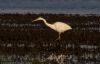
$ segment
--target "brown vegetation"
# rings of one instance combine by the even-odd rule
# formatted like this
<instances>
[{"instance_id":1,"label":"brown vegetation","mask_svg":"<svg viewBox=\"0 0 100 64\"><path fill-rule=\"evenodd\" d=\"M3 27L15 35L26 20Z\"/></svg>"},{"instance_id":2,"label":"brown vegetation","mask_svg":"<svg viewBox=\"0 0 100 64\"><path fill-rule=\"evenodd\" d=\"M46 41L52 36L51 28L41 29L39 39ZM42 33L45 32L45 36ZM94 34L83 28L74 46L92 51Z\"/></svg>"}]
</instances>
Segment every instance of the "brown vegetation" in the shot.
<instances>
[{"instance_id":1,"label":"brown vegetation","mask_svg":"<svg viewBox=\"0 0 100 64\"><path fill-rule=\"evenodd\" d=\"M56 14L0 14L0 54L17 54L21 55L30 54L34 54L46 52L46 54L54 53L58 54L62 53L63 54L74 54L78 56L81 60L80 56L86 53L93 53L94 55L98 52L100 52L100 33L100 16L92 15L83 16L79 15ZM67 31L67 32L61 35L61 37L62 37L60 41L55 41L55 40L58 36L58 34L54 31L51 29L47 27L41 22L37 22L34 24L39 24L39 26L33 26L32 20L40 16L46 18L49 23L53 23L57 21L59 21L67 23L72 26L73 29L71 31ZM94 46L93 47L93 48L86 48L82 48L79 46L84 45ZM25 24L30 24L30 26L26 25L25 27ZM12 25L14 24L18 25L18 26ZM19 26L20 25L22 25L23 23L23 26ZM94 47L96 46L97 48Z\"/></svg>"}]
</instances>

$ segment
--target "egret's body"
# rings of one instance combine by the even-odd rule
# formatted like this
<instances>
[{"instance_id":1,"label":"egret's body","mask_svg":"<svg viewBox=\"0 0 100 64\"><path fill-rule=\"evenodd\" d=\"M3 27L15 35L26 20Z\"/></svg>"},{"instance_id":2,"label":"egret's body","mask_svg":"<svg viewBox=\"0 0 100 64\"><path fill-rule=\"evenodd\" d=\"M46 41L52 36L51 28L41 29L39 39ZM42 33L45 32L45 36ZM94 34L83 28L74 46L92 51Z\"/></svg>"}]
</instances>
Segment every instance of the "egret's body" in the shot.
<instances>
[{"instance_id":1,"label":"egret's body","mask_svg":"<svg viewBox=\"0 0 100 64\"><path fill-rule=\"evenodd\" d=\"M58 40L59 39L60 41L60 37L61 33L62 33L66 31L72 29L71 26L68 25L68 24L61 22L56 22L53 24L51 24L47 23L47 22L44 18L40 17L35 20L32 21L35 21L42 20L45 24L46 25L52 29L58 32L59 34Z\"/></svg>"}]
</instances>

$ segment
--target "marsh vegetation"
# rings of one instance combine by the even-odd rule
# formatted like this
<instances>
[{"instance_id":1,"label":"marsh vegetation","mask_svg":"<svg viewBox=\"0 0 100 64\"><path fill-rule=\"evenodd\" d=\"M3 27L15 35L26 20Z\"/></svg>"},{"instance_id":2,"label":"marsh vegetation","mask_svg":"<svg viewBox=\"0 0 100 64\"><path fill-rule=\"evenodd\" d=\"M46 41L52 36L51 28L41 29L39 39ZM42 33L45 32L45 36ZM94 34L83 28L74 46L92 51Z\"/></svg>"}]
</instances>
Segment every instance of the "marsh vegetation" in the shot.
<instances>
[{"instance_id":1,"label":"marsh vegetation","mask_svg":"<svg viewBox=\"0 0 100 64\"><path fill-rule=\"evenodd\" d=\"M65 14L0 14L0 63L3 64L7 63L10 64L48 64L100 64L100 16L94 15L81 15L75 14L77 15ZM31 21L40 16L43 17L47 19L48 23L52 23L51 24L57 21L64 22L70 25L73 29L69 31L67 31L61 35L61 39L60 41L56 41L54 40L58 37L58 33L44 25L44 23L40 21L39 22L31 23L33 22ZM51 56L52 58L54 60L51 60ZM63 59L63 60L61 59L62 57Z\"/></svg>"}]
</instances>

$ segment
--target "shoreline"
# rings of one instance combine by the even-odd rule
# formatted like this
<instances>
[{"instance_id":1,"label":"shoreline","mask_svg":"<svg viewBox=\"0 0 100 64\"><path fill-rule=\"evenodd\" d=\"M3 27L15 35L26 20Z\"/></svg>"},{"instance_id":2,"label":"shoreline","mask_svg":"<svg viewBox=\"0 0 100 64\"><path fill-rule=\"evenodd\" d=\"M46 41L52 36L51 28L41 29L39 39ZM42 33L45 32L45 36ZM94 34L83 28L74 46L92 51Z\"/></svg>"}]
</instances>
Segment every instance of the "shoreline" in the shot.
<instances>
[{"instance_id":1,"label":"shoreline","mask_svg":"<svg viewBox=\"0 0 100 64\"><path fill-rule=\"evenodd\" d=\"M19 14L28 14L26 13L35 14L42 14L40 13L47 14L78 14L82 15L91 14L100 15L100 11L98 10L85 10L79 9L81 10L74 9L70 10L72 9L60 10L61 9L57 10L53 10L41 9L0 9L0 14L8 14L6 13L14 14L18 13Z\"/></svg>"}]
</instances>

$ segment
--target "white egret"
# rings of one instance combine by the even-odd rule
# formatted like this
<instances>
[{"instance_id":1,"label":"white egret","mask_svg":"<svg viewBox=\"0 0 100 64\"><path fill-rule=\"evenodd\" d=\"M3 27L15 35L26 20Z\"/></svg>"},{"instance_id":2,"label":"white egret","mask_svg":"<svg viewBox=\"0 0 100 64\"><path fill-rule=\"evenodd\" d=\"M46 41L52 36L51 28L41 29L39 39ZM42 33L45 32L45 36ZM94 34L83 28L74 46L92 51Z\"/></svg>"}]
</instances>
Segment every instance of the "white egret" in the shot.
<instances>
[{"instance_id":1,"label":"white egret","mask_svg":"<svg viewBox=\"0 0 100 64\"><path fill-rule=\"evenodd\" d=\"M71 26L68 25L68 24L61 22L56 22L53 24L49 24L44 18L40 17L36 19L31 22L42 20L45 24L45 25L58 32L59 34L59 38L58 36L57 40L60 40L60 36L62 32L63 33L68 30L71 30L72 29Z\"/></svg>"}]
</instances>

